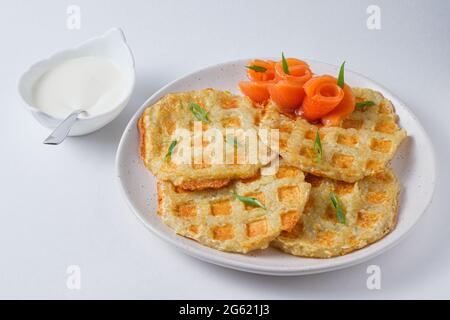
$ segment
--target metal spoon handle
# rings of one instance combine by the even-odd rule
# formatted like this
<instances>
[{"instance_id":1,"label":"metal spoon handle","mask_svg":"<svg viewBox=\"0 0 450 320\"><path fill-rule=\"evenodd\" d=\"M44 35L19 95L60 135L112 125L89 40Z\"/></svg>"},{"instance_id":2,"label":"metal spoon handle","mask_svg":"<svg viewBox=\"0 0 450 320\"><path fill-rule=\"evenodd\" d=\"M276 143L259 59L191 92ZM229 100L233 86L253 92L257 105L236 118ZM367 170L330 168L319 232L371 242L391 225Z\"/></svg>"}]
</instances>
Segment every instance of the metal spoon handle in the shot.
<instances>
[{"instance_id":1,"label":"metal spoon handle","mask_svg":"<svg viewBox=\"0 0 450 320\"><path fill-rule=\"evenodd\" d=\"M77 121L78 115L85 111L80 109L81 110L77 110L72 113L58 125L50 135L45 139L43 143L45 144L56 145L60 144L66 138L69 133L71 128L76 121Z\"/></svg>"}]
</instances>

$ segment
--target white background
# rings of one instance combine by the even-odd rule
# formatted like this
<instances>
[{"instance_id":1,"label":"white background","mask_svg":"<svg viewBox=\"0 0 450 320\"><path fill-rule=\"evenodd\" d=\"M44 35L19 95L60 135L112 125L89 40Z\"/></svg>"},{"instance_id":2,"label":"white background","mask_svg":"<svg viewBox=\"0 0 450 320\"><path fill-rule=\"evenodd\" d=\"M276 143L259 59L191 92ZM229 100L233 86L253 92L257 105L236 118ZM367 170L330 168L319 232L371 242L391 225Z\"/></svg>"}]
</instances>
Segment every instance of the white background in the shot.
<instances>
[{"instance_id":1,"label":"white background","mask_svg":"<svg viewBox=\"0 0 450 320\"><path fill-rule=\"evenodd\" d=\"M317 298L450 298L450 147L450 1L330 1L129 1L10 1L0 0L0 282L0 298L224 298L273 298L278 299ZM130 211L120 193L114 165L116 148L126 123L138 107L159 88L171 80L202 67L238 58L279 55L282 50L289 56L310 58L336 64L346 59L348 67L382 83L406 102L419 118L433 141L437 155L438 179L433 202L415 229L400 245L373 260L348 269L316 275L286 278L253 275L207 264L184 255L149 232ZM136 59L137 83L131 102L118 118L100 131L84 137L69 139L59 146L44 146L42 141L48 133L25 110L16 90L17 78L32 63L59 49L75 45L88 38L101 34L112 26L123 27ZM366 289L366 268L371 264L379 265L382 271L382 288L378 292ZM81 291L71 291L66 288L66 267L73 264L81 266ZM66 9L70 3L81 7L81 31L66 30ZM368 30L366 9L371 3L381 7L381 31Z\"/></svg>"}]
</instances>

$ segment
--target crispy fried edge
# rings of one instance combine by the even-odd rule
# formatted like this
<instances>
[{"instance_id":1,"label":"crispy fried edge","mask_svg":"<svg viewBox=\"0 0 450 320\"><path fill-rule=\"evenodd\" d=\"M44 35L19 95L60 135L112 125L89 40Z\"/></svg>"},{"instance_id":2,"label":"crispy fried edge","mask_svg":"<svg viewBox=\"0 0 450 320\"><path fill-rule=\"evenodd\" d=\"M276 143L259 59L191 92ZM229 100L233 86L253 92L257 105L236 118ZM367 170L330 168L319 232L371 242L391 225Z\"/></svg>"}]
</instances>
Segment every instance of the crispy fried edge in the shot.
<instances>
[{"instance_id":1,"label":"crispy fried edge","mask_svg":"<svg viewBox=\"0 0 450 320\"><path fill-rule=\"evenodd\" d=\"M392 206L394 211L391 221L388 228L388 232L385 235L389 234L391 232L396 228L398 221L398 217L400 208L400 204L402 193L402 186L399 181L397 177L393 173L393 177L394 179L398 189Z\"/></svg>"},{"instance_id":2,"label":"crispy fried edge","mask_svg":"<svg viewBox=\"0 0 450 320\"><path fill-rule=\"evenodd\" d=\"M231 179L205 179L201 180L193 180L184 182L179 185L179 187L185 190L192 191L206 189L217 189L228 185L231 181Z\"/></svg>"},{"instance_id":3,"label":"crispy fried edge","mask_svg":"<svg viewBox=\"0 0 450 320\"><path fill-rule=\"evenodd\" d=\"M137 127L139 132L140 144L139 149L141 158L146 165L147 165L145 157L146 151L146 132L144 124L144 122L145 110L141 115L137 123Z\"/></svg>"},{"instance_id":4,"label":"crispy fried edge","mask_svg":"<svg viewBox=\"0 0 450 320\"><path fill-rule=\"evenodd\" d=\"M162 209L163 195L162 188L162 184L158 179L157 184L157 201L158 199L157 212L156 210L157 215L162 216L163 211Z\"/></svg>"}]
</instances>

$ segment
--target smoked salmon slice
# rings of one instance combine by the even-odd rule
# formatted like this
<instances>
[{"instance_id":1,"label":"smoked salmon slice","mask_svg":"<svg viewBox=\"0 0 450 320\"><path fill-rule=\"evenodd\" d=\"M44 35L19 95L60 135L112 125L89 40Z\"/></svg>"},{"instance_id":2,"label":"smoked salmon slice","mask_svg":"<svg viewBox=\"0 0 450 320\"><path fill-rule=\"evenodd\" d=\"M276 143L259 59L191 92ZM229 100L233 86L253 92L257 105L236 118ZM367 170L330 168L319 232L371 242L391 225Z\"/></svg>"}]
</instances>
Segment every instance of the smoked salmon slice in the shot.
<instances>
[{"instance_id":1,"label":"smoked salmon slice","mask_svg":"<svg viewBox=\"0 0 450 320\"><path fill-rule=\"evenodd\" d=\"M329 113L322 117L322 123L326 126L338 126L342 119L354 111L356 102L352 89L347 85L345 84L343 89L344 93L344 97L340 103Z\"/></svg>"},{"instance_id":2,"label":"smoked salmon slice","mask_svg":"<svg viewBox=\"0 0 450 320\"><path fill-rule=\"evenodd\" d=\"M275 77L275 61L270 60L264 61L266 60L255 59L250 62L247 66L247 75L250 80L257 81L264 81L273 80Z\"/></svg>"},{"instance_id":3,"label":"smoked salmon slice","mask_svg":"<svg viewBox=\"0 0 450 320\"><path fill-rule=\"evenodd\" d=\"M305 97L302 104L303 117L309 121L315 121L325 116L338 106L344 98L344 90L338 86L338 80L334 77L327 75L312 78L305 83L303 87L305 92Z\"/></svg>"},{"instance_id":4,"label":"smoked salmon slice","mask_svg":"<svg viewBox=\"0 0 450 320\"><path fill-rule=\"evenodd\" d=\"M301 60L293 58L288 58L284 60L286 60L289 73L286 73L283 67L283 61L278 61L275 65L275 80L288 80L302 84L311 79L312 75L309 65L305 62Z\"/></svg>"},{"instance_id":5,"label":"smoked salmon slice","mask_svg":"<svg viewBox=\"0 0 450 320\"><path fill-rule=\"evenodd\" d=\"M276 83L269 85L268 89L271 99L277 104L281 111L288 113L293 113L302 103L305 93L302 84L295 82L287 80L281 80Z\"/></svg>"},{"instance_id":6,"label":"smoked salmon slice","mask_svg":"<svg viewBox=\"0 0 450 320\"><path fill-rule=\"evenodd\" d=\"M282 59L278 61L255 59L249 62L247 66L247 75L250 81L239 81L239 87L242 93L257 103L262 103L270 99L274 101L281 112L300 116L313 123L321 123L326 126L337 126L346 116L355 110L355 98L351 89L344 80L345 61L341 65L338 78L328 75L314 76L308 64L304 61L294 58L286 58L282 52Z\"/></svg>"},{"instance_id":7,"label":"smoked salmon slice","mask_svg":"<svg viewBox=\"0 0 450 320\"><path fill-rule=\"evenodd\" d=\"M239 87L242 93L246 96L247 96L253 101L257 103L262 103L269 99L270 95L269 93L268 86L273 82L265 81L240 81L239 83Z\"/></svg>"}]
</instances>

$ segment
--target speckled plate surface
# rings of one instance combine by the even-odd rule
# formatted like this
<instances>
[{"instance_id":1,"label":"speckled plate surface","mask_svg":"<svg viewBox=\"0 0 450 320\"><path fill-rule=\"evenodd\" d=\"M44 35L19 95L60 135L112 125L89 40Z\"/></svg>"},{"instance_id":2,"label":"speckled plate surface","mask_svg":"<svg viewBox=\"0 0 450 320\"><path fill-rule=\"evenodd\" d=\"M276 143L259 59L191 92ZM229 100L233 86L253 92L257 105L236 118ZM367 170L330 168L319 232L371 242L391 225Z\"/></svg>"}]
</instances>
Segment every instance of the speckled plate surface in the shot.
<instances>
[{"instance_id":1,"label":"speckled plate surface","mask_svg":"<svg viewBox=\"0 0 450 320\"><path fill-rule=\"evenodd\" d=\"M365 261L381 253L397 244L412 229L426 209L431 200L435 184L435 161L432 143L416 117L398 98L382 86L364 76L351 71L346 70L346 80L351 86L371 88L380 92L388 99L392 101L400 118L400 124L408 133L408 137L399 149L392 163L393 168L402 185L402 189L397 227L383 239L367 247L344 256L328 259L314 259L294 257L271 248L263 251L258 251L245 255L222 252L203 246L191 240L178 236L161 222L156 213L157 207L156 180L143 165L139 155L139 138L136 123L145 107L154 103L167 93L205 88L209 87L237 92L237 83L245 78L245 66L250 59L245 59L216 65L194 72L167 85L150 97L135 114L125 129L118 148L116 163L119 183L125 197L132 210L151 231L188 254L204 261L239 270L256 273L274 275L297 275L323 272L346 267ZM339 67L319 62L307 60L315 74L337 74Z\"/></svg>"}]
</instances>

